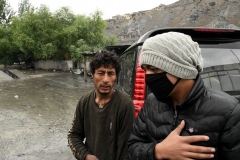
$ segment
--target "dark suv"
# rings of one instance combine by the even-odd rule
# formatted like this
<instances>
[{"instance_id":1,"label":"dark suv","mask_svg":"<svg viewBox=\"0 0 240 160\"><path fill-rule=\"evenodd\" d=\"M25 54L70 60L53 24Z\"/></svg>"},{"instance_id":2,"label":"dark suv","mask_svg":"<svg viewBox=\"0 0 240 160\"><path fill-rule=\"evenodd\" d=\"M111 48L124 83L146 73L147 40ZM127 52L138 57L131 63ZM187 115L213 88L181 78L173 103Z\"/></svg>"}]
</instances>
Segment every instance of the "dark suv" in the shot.
<instances>
[{"instance_id":1,"label":"dark suv","mask_svg":"<svg viewBox=\"0 0 240 160\"><path fill-rule=\"evenodd\" d=\"M157 29L150 31L145 34L136 42L130 46L122 53L120 55L122 67L122 70L119 75L115 87L125 92L132 98L135 105L136 111L135 117L137 117L138 113L143 105L144 101L146 97L150 92L145 83L145 73L139 65L138 58L141 53L141 49L142 45L147 38L166 32L173 31L180 32L191 36L194 41L198 42L201 49L201 52L204 59L204 69L201 75L205 85L214 89L221 90L234 96L240 101L240 30L227 29L205 28L167 28L163 29Z\"/></svg>"}]
</instances>

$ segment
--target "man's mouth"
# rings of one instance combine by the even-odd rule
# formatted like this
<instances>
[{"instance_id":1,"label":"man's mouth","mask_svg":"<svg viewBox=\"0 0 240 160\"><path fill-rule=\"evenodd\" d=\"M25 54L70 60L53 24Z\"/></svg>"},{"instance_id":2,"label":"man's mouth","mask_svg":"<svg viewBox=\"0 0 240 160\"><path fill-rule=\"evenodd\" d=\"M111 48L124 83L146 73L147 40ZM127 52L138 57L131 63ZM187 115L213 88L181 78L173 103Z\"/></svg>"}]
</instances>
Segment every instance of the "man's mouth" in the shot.
<instances>
[{"instance_id":1,"label":"man's mouth","mask_svg":"<svg viewBox=\"0 0 240 160\"><path fill-rule=\"evenodd\" d=\"M101 86L101 88L105 90L110 88L110 86Z\"/></svg>"}]
</instances>

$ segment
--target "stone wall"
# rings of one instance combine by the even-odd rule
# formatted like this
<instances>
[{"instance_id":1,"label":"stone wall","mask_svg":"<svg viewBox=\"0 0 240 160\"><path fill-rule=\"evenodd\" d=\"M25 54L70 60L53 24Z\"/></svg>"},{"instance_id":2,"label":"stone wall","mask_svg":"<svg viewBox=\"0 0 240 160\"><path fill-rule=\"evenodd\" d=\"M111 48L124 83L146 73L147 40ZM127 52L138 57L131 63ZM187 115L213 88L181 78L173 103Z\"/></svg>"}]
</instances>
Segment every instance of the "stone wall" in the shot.
<instances>
[{"instance_id":1,"label":"stone wall","mask_svg":"<svg viewBox=\"0 0 240 160\"><path fill-rule=\"evenodd\" d=\"M53 70L62 70L67 71L73 69L77 69L84 68L84 64L81 62L74 63L72 60L63 60L59 61L53 60L38 60L40 61L35 61L30 64L29 63L27 67L25 63L21 64L8 65L7 68L22 69L28 69L32 68L36 69ZM89 70L89 61L87 61L86 64L86 69ZM1 65L0 63L0 70L2 70L4 69L4 65Z\"/></svg>"},{"instance_id":2,"label":"stone wall","mask_svg":"<svg viewBox=\"0 0 240 160\"><path fill-rule=\"evenodd\" d=\"M73 61L71 60L53 61L55 60L38 60L40 61L36 61L32 62L33 67L36 69L54 69L65 70L63 71L67 70L70 70L74 68L73 63Z\"/></svg>"}]
</instances>

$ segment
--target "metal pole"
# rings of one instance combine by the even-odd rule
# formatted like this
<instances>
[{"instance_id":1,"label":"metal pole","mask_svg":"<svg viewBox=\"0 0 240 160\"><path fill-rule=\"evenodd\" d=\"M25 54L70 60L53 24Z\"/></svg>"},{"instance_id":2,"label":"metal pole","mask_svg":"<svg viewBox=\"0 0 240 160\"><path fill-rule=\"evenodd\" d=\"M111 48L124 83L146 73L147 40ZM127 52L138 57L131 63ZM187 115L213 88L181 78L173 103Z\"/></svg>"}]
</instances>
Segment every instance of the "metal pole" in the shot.
<instances>
[{"instance_id":1,"label":"metal pole","mask_svg":"<svg viewBox=\"0 0 240 160\"><path fill-rule=\"evenodd\" d=\"M84 60L84 81L87 82L87 73L86 62L86 58L85 54L83 58Z\"/></svg>"}]
</instances>

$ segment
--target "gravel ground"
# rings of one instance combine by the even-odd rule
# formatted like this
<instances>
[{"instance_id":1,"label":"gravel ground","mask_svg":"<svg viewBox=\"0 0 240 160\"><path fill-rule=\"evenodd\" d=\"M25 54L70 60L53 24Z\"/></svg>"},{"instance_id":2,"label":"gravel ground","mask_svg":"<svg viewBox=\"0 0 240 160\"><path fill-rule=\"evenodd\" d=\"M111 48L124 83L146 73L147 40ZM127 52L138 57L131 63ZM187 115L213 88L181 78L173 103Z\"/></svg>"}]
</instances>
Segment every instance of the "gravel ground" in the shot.
<instances>
[{"instance_id":1,"label":"gravel ground","mask_svg":"<svg viewBox=\"0 0 240 160\"><path fill-rule=\"evenodd\" d=\"M16 79L0 82L0 145L0 160L75 160L67 143L67 133L71 123L77 103L80 97L93 89L93 84L92 79L88 78L88 82L84 82L83 76L73 74L69 72L34 70L21 70L22 73L26 74L27 79Z\"/></svg>"}]
</instances>

